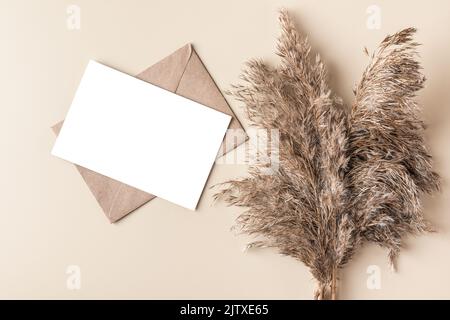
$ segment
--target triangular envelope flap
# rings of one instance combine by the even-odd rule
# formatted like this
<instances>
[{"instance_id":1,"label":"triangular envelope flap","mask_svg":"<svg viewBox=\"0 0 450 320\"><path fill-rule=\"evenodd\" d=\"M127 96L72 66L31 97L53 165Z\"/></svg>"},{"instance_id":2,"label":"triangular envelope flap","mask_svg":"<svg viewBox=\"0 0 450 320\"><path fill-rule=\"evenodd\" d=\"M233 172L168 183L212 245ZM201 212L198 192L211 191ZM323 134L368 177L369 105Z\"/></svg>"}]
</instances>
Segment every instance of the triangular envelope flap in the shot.
<instances>
[{"instance_id":1,"label":"triangular envelope flap","mask_svg":"<svg viewBox=\"0 0 450 320\"><path fill-rule=\"evenodd\" d=\"M137 75L136 77L140 79L153 84L169 91L175 92L182 77L192 53L192 45L187 44L170 55L164 58Z\"/></svg>"},{"instance_id":2,"label":"triangular envelope flap","mask_svg":"<svg viewBox=\"0 0 450 320\"><path fill-rule=\"evenodd\" d=\"M225 99L201 61L196 52L193 50L184 72L180 80L176 93L187 98L208 106L227 114L232 115L232 112Z\"/></svg>"},{"instance_id":3,"label":"triangular envelope flap","mask_svg":"<svg viewBox=\"0 0 450 320\"><path fill-rule=\"evenodd\" d=\"M192 53L177 88L176 93L180 95L205 105L232 116L229 129L239 129L237 130L232 130L227 132L223 143L219 152L219 156L223 155L236 147L246 141L248 137L242 128L242 126L237 118L232 111L223 95L217 86L196 52L192 47Z\"/></svg>"}]
</instances>

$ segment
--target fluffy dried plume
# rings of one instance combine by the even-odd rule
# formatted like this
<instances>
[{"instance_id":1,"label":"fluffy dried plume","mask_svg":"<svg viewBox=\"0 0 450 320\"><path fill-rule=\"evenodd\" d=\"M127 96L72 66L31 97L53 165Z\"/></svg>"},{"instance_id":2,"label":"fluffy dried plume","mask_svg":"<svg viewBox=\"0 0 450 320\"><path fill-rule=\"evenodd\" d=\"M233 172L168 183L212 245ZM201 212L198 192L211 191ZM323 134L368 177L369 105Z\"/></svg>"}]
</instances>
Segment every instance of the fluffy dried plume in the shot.
<instances>
[{"instance_id":1,"label":"fluffy dried plume","mask_svg":"<svg viewBox=\"0 0 450 320\"><path fill-rule=\"evenodd\" d=\"M416 44L411 40L415 29L407 29L385 39L371 61L355 91L356 98L351 112L344 107L340 99L332 94L327 81L327 71L319 56L311 57L311 48L306 38L300 35L286 11L280 13L281 35L276 49L281 59L280 65L274 68L259 60L253 60L248 63L241 77L243 84L233 86L229 93L245 105L250 125L260 128L279 131L279 168L268 175L266 165L257 164L250 167L248 177L226 182L216 197L223 199L229 204L247 208L237 219L236 227L244 233L255 236L258 240L249 244L249 247L275 247L282 253L305 263L318 283L315 299L336 299L338 271L347 264L364 241L371 241L389 249L391 261L397 256L403 236L412 233L420 233L428 229L420 207L420 194L438 189L438 176L431 170L431 158L424 145L423 132L424 128L414 96L424 83L419 64L415 59Z\"/></svg>"},{"instance_id":2,"label":"fluffy dried plume","mask_svg":"<svg viewBox=\"0 0 450 320\"><path fill-rule=\"evenodd\" d=\"M384 39L379 48L371 57L371 61L355 91L355 100L350 115L351 129L349 135L348 153L349 163L346 176L350 193L348 209L354 211L352 215L364 239L389 249L390 264L395 267L395 260L400 250L403 237L408 234L416 234L432 230L423 217L420 198L423 192L430 193L439 189L439 177L432 169L431 157L425 145L424 136L425 125L421 119L420 110L415 99L417 91L423 88L425 79L421 72L421 67L417 59L417 43L413 41L414 28L408 28Z\"/></svg>"}]
</instances>

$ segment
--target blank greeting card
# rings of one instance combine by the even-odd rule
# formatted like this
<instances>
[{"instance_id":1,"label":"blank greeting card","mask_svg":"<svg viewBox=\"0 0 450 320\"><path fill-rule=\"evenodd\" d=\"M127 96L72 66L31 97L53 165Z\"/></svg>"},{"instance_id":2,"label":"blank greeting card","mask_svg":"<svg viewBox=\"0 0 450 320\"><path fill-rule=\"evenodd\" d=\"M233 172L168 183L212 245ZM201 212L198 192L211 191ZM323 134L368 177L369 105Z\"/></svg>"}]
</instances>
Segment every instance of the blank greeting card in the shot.
<instances>
[{"instance_id":1,"label":"blank greeting card","mask_svg":"<svg viewBox=\"0 0 450 320\"><path fill-rule=\"evenodd\" d=\"M231 118L230 116L93 61L90 61L86 69L73 101L52 151L53 155L104 175L187 208L195 210Z\"/></svg>"}]
</instances>

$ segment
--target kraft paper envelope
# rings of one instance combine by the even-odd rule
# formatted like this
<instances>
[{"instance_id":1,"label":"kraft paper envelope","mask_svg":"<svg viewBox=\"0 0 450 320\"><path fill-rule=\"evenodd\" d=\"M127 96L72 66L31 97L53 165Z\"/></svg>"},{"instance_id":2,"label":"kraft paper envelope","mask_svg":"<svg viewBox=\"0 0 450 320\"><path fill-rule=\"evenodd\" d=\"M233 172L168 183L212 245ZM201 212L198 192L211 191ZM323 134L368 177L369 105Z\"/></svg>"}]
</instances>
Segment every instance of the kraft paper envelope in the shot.
<instances>
[{"instance_id":1,"label":"kraft paper envelope","mask_svg":"<svg viewBox=\"0 0 450 320\"><path fill-rule=\"evenodd\" d=\"M235 116L195 51L189 43L149 68L137 75L138 78L225 113L231 115L232 119L229 128L238 129L227 133L220 149L219 156L228 152L247 140L247 136L238 120ZM154 198L155 196L80 166L75 165L101 207L109 221L113 223L117 221ZM52 127L55 134L59 134L63 121Z\"/></svg>"},{"instance_id":2,"label":"kraft paper envelope","mask_svg":"<svg viewBox=\"0 0 450 320\"><path fill-rule=\"evenodd\" d=\"M189 209L195 210L231 120L231 116L119 71L95 61L91 60L87 66L51 153L55 156L102 174Z\"/></svg>"}]
</instances>

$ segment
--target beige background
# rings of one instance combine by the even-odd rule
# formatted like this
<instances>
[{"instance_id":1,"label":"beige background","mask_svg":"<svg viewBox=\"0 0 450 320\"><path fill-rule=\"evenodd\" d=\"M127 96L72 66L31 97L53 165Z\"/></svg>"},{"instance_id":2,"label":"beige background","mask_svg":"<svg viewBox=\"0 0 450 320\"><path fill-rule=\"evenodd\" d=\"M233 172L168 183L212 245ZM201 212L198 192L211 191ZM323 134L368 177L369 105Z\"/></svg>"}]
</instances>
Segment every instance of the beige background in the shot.
<instances>
[{"instance_id":1,"label":"beige background","mask_svg":"<svg viewBox=\"0 0 450 320\"><path fill-rule=\"evenodd\" d=\"M429 81L420 96L430 128L428 137L438 170L447 181L450 174L450 132L449 91L450 49L448 34L450 27L450 3L446 1L243 1L237 0L217 1L71 0L12 1L0 0L0 144L1 148L0 167L0 298L265 298L310 299L315 285L308 271L301 263L268 250L242 253L246 238L233 235L229 230L240 209L212 203L212 190L205 191L197 212L191 212L160 199L154 200L116 225L110 225L74 167L49 155L55 138L49 127L65 116L87 60L92 57L133 75L188 42L192 42L222 91L237 80L243 62L252 57L261 57L275 62L274 47L278 32L277 9L285 5L292 12L302 31L308 33L315 51L321 53L329 67L333 86L349 105L352 100L351 90L367 62L362 50L366 44L370 51L387 34L411 25L419 28L418 40L424 44L420 51ZM445 180L442 194L425 199L425 213L440 229L440 233L407 240L399 262L399 273L389 272L384 251L374 246L366 246L342 273L339 296L344 299L419 298L450 298L450 204L448 184ZM215 165L208 186L247 173L244 165ZM81 269L81 290L68 290L66 286L66 267L77 264ZM366 27L367 7L376 3L381 9L381 30L372 30ZM68 30L66 7L76 3L81 9L81 30ZM367 289L367 268L372 265L379 266L381 273L381 290ZM229 99L232 108L242 117L238 103Z\"/></svg>"}]
</instances>

